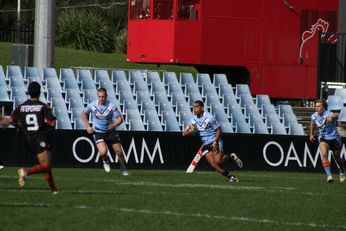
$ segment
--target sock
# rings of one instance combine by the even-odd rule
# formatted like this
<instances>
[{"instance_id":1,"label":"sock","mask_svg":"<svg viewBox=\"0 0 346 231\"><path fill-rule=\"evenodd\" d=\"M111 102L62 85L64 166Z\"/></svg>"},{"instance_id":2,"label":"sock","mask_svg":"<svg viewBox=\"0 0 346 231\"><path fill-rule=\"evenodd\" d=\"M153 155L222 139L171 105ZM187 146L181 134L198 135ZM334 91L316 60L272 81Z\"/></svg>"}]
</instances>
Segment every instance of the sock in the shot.
<instances>
[{"instance_id":1,"label":"sock","mask_svg":"<svg viewBox=\"0 0 346 231\"><path fill-rule=\"evenodd\" d=\"M27 177L28 176L32 174L35 174L44 173L48 171L47 167L45 167L47 166L43 164L41 165L42 164L38 164L28 169L25 169L24 171Z\"/></svg>"},{"instance_id":2,"label":"sock","mask_svg":"<svg viewBox=\"0 0 346 231\"><path fill-rule=\"evenodd\" d=\"M48 169L48 174L44 177L47 182L49 186L52 191L57 191L57 188L55 186L53 177L51 169L49 171Z\"/></svg>"},{"instance_id":3,"label":"sock","mask_svg":"<svg viewBox=\"0 0 346 231\"><path fill-rule=\"evenodd\" d=\"M228 178L229 178L229 171L228 170L224 170L224 173L221 175L223 175Z\"/></svg>"},{"instance_id":4,"label":"sock","mask_svg":"<svg viewBox=\"0 0 346 231\"><path fill-rule=\"evenodd\" d=\"M328 161L323 163L322 164L327 175L327 176L331 176L330 166L330 162Z\"/></svg>"},{"instance_id":5,"label":"sock","mask_svg":"<svg viewBox=\"0 0 346 231\"><path fill-rule=\"evenodd\" d=\"M126 171L126 166L124 164L120 164L120 170L122 171Z\"/></svg>"}]
</instances>

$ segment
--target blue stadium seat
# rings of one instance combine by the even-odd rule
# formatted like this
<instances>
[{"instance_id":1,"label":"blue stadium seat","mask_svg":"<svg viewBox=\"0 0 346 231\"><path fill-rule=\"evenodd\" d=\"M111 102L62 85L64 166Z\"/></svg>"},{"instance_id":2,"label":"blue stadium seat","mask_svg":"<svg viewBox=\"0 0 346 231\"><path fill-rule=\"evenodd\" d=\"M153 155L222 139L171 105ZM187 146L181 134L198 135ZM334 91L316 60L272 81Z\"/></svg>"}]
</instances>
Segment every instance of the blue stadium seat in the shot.
<instances>
[{"instance_id":1,"label":"blue stadium seat","mask_svg":"<svg viewBox=\"0 0 346 231\"><path fill-rule=\"evenodd\" d=\"M234 133L234 130L232 124L229 122L220 122L220 125L222 133Z\"/></svg>"},{"instance_id":2,"label":"blue stadium seat","mask_svg":"<svg viewBox=\"0 0 346 231\"><path fill-rule=\"evenodd\" d=\"M170 121L175 120L177 124L178 124L176 116L174 111L172 110L168 110L170 111L162 111L162 115L161 122L164 124L166 124L167 119L168 120Z\"/></svg>"},{"instance_id":3,"label":"blue stadium seat","mask_svg":"<svg viewBox=\"0 0 346 231\"><path fill-rule=\"evenodd\" d=\"M112 82L115 83L119 81L127 81L126 74L124 70L112 70Z\"/></svg>"},{"instance_id":4,"label":"blue stadium seat","mask_svg":"<svg viewBox=\"0 0 346 231\"><path fill-rule=\"evenodd\" d=\"M92 74L90 70L88 69L78 69L77 72L77 81L80 83L84 81L82 80L92 80L93 82Z\"/></svg>"},{"instance_id":5,"label":"blue stadium seat","mask_svg":"<svg viewBox=\"0 0 346 231\"><path fill-rule=\"evenodd\" d=\"M279 116L274 112L275 113L268 113L265 115L266 121L267 126L270 127L271 127L272 124L281 123L280 120Z\"/></svg>"},{"instance_id":6,"label":"blue stadium seat","mask_svg":"<svg viewBox=\"0 0 346 231\"><path fill-rule=\"evenodd\" d=\"M180 111L179 114L179 121L180 125L182 125L184 127L188 124L191 119L193 115L191 111Z\"/></svg>"},{"instance_id":7,"label":"blue stadium seat","mask_svg":"<svg viewBox=\"0 0 346 231\"><path fill-rule=\"evenodd\" d=\"M200 87L201 87L205 84L210 85L212 85L211 79L209 74L203 73L197 73L196 80L196 84ZM214 84L213 87L215 87Z\"/></svg>"},{"instance_id":8,"label":"blue stadium seat","mask_svg":"<svg viewBox=\"0 0 346 231\"><path fill-rule=\"evenodd\" d=\"M342 123L346 123L346 107L343 107L341 110L341 111L339 115L338 121Z\"/></svg>"},{"instance_id":9,"label":"blue stadium seat","mask_svg":"<svg viewBox=\"0 0 346 231\"><path fill-rule=\"evenodd\" d=\"M296 124L290 124L289 127L289 133L287 134L291 135L306 136L304 129L302 125L303 124L298 124L298 123Z\"/></svg>"},{"instance_id":10,"label":"blue stadium seat","mask_svg":"<svg viewBox=\"0 0 346 231\"><path fill-rule=\"evenodd\" d=\"M125 122L121 123L121 124L117 126L116 130L119 131L126 131L127 129L127 127Z\"/></svg>"},{"instance_id":11,"label":"blue stadium seat","mask_svg":"<svg viewBox=\"0 0 346 231\"><path fill-rule=\"evenodd\" d=\"M286 128L288 128L290 124L297 124L298 122L296 115L293 113L287 113L283 114L283 123Z\"/></svg>"},{"instance_id":12,"label":"blue stadium seat","mask_svg":"<svg viewBox=\"0 0 346 231\"><path fill-rule=\"evenodd\" d=\"M148 120L160 121L156 110L154 109L147 109L149 110L144 110L144 120L143 118L144 123L148 123Z\"/></svg>"},{"instance_id":13,"label":"blue stadium seat","mask_svg":"<svg viewBox=\"0 0 346 231\"><path fill-rule=\"evenodd\" d=\"M62 83L65 79L71 78L76 79L73 71L71 68L61 68L60 70L60 74L59 78Z\"/></svg>"},{"instance_id":14,"label":"blue stadium seat","mask_svg":"<svg viewBox=\"0 0 346 231\"><path fill-rule=\"evenodd\" d=\"M214 94L209 94L209 93L205 95L205 103L208 109L210 108L211 104L221 104L220 99L219 101L219 97L216 93Z\"/></svg>"},{"instance_id":15,"label":"blue stadium seat","mask_svg":"<svg viewBox=\"0 0 346 231\"><path fill-rule=\"evenodd\" d=\"M132 131L145 131L145 128L143 122L142 124L142 120L134 119L130 119L129 122L129 130Z\"/></svg>"},{"instance_id":16,"label":"blue stadium seat","mask_svg":"<svg viewBox=\"0 0 346 231\"><path fill-rule=\"evenodd\" d=\"M186 96L190 94L191 93L200 93L199 89L196 83L187 83L185 86L185 94Z\"/></svg>"},{"instance_id":17,"label":"blue stadium seat","mask_svg":"<svg viewBox=\"0 0 346 231\"><path fill-rule=\"evenodd\" d=\"M136 92L147 92L149 95L149 89L147 83L145 82L136 81L135 83L134 81L133 93L135 96Z\"/></svg>"},{"instance_id":18,"label":"blue stadium seat","mask_svg":"<svg viewBox=\"0 0 346 231\"><path fill-rule=\"evenodd\" d=\"M143 76L142 72L138 70L133 70L129 71L129 81L131 85L134 85L135 82L145 82Z\"/></svg>"},{"instance_id":19,"label":"blue stadium seat","mask_svg":"<svg viewBox=\"0 0 346 231\"><path fill-rule=\"evenodd\" d=\"M239 124L246 123L246 120L244 114L243 114L241 109L239 105L229 105L229 109L228 111L232 119L231 120L234 126L236 126L236 123L241 123Z\"/></svg>"},{"instance_id":20,"label":"blue stadium seat","mask_svg":"<svg viewBox=\"0 0 346 231\"><path fill-rule=\"evenodd\" d=\"M107 70L97 69L99 70L95 70L94 73L94 77L95 75L94 79L96 83L99 83L101 81L110 81L109 75Z\"/></svg>"},{"instance_id":21,"label":"blue stadium seat","mask_svg":"<svg viewBox=\"0 0 346 231\"><path fill-rule=\"evenodd\" d=\"M184 86L189 83L195 83L193 76L191 73L180 73L180 81L179 79L180 84Z\"/></svg>"},{"instance_id":22,"label":"blue stadium seat","mask_svg":"<svg viewBox=\"0 0 346 231\"><path fill-rule=\"evenodd\" d=\"M95 83L92 79L88 79L84 78L82 81L81 87L82 91L86 89L95 89L95 90L97 89Z\"/></svg>"},{"instance_id":23,"label":"blue stadium seat","mask_svg":"<svg viewBox=\"0 0 346 231\"><path fill-rule=\"evenodd\" d=\"M140 91L136 93L136 98L137 104L141 104L143 100L144 102L147 101L151 101L151 99L149 93L150 92Z\"/></svg>"},{"instance_id":24,"label":"blue stadium seat","mask_svg":"<svg viewBox=\"0 0 346 231\"><path fill-rule=\"evenodd\" d=\"M179 103L186 103L187 105L186 100L184 93L180 92L174 92L176 93L172 93L171 97L171 101L174 106L175 106Z\"/></svg>"},{"instance_id":25,"label":"blue stadium seat","mask_svg":"<svg viewBox=\"0 0 346 231\"><path fill-rule=\"evenodd\" d=\"M255 107L254 101L251 95L247 94L242 94L239 97L240 99L239 103L242 108L245 108L245 105L250 105Z\"/></svg>"},{"instance_id":26,"label":"blue stadium seat","mask_svg":"<svg viewBox=\"0 0 346 231\"><path fill-rule=\"evenodd\" d=\"M267 126L263 123L264 124L259 123L255 123L257 124L254 124L253 131L254 134L269 134Z\"/></svg>"},{"instance_id":27,"label":"blue stadium seat","mask_svg":"<svg viewBox=\"0 0 346 231\"><path fill-rule=\"evenodd\" d=\"M283 119L283 114L294 114L293 110L291 106L292 105L279 105L278 108L278 113L281 119L282 117Z\"/></svg>"},{"instance_id":28,"label":"blue stadium seat","mask_svg":"<svg viewBox=\"0 0 346 231\"><path fill-rule=\"evenodd\" d=\"M191 108L188 103L184 101L185 102L180 102L176 104L176 113L178 116L180 112L183 111L190 111L191 113Z\"/></svg>"},{"instance_id":29,"label":"blue stadium seat","mask_svg":"<svg viewBox=\"0 0 346 231\"><path fill-rule=\"evenodd\" d=\"M183 93L182 86L181 84L177 82L172 82L174 83L169 83L168 86L168 96L170 96L174 93L179 92Z\"/></svg>"},{"instance_id":30,"label":"blue stadium seat","mask_svg":"<svg viewBox=\"0 0 346 231\"><path fill-rule=\"evenodd\" d=\"M61 129L72 130L72 125L70 120L69 117L57 117L56 129Z\"/></svg>"},{"instance_id":31,"label":"blue stadium seat","mask_svg":"<svg viewBox=\"0 0 346 231\"><path fill-rule=\"evenodd\" d=\"M60 89L52 88L48 88L47 91L47 97L48 101L51 101L52 98L63 98L63 97L62 93Z\"/></svg>"},{"instance_id":32,"label":"blue stadium seat","mask_svg":"<svg viewBox=\"0 0 346 231\"><path fill-rule=\"evenodd\" d=\"M79 99L81 98L80 93L78 90L74 89L67 89L66 92L66 94L65 98L66 102L69 102L69 99L72 98L79 98Z\"/></svg>"},{"instance_id":33,"label":"blue stadium seat","mask_svg":"<svg viewBox=\"0 0 346 231\"><path fill-rule=\"evenodd\" d=\"M83 99L84 103L87 103L88 104L97 100L98 98L97 94L97 90L95 89L86 89L84 90L83 91Z\"/></svg>"},{"instance_id":34,"label":"blue stadium seat","mask_svg":"<svg viewBox=\"0 0 346 231\"><path fill-rule=\"evenodd\" d=\"M235 133L243 133L247 134L252 132L251 131L249 126L246 122L242 122L238 121L240 122L236 122L236 126Z\"/></svg>"},{"instance_id":35,"label":"blue stadium seat","mask_svg":"<svg viewBox=\"0 0 346 231\"><path fill-rule=\"evenodd\" d=\"M249 124L251 128L254 128L256 124L261 125L266 126L266 125L263 120L262 116L258 113L253 113L255 114L249 114Z\"/></svg>"},{"instance_id":36,"label":"blue stadium seat","mask_svg":"<svg viewBox=\"0 0 346 231\"><path fill-rule=\"evenodd\" d=\"M151 85L151 94L154 94L156 92L166 93L165 87L162 82L152 82Z\"/></svg>"},{"instance_id":37,"label":"blue stadium seat","mask_svg":"<svg viewBox=\"0 0 346 231\"><path fill-rule=\"evenodd\" d=\"M6 85L0 85L0 101L3 102L9 102L11 101L9 97Z\"/></svg>"},{"instance_id":38,"label":"blue stadium seat","mask_svg":"<svg viewBox=\"0 0 346 231\"><path fill-rule=\"evenodd\" d=\"M136 101L135 102L133 98L132 100L124 100L123 105L123 111L125 112L126 110L133 109L138 110L138 107Z\"/></svg>"},{"instance_id":39,"label":"blue stadium seat","mask_svg":"<svg viewBox=\"0 0 346 231\"><path fill-rule=\"evenodd\" d=\"M47 78L46 81L46 89L53 88L53 89L57 89L61 90L61 88L60 81L56 78Z\"/></svg>"},{"instance_id":40,"label":"blue stadium seat","mask_svg":"<svg viewBox=\"0 0 346 231\"><path fill-rule=\"evenodd\" d=\"M251 94L250 90L249 85L245 84L236 84L235 95L238 97L240 97L241 94L244 94L251 95Z\"/></svg>"},{"instance_id":41,"label":"blue stadium seat","mask_svg":"<svg viewBox=\"0 0 346 231\"><path fill-rule=\"evenodd\" d=\"M65 100L62 98L51 98L52 106L52 108L59 108L67 110L66 103L65 105Z\"/></svg>"},{"instance_id":42,"label":"blue stadium seat","mask_svg":"<svg viewBox=\"0 0 346 231\"><path fill-rule=\"evenodd\" d=\"M24 79L27 79L31 77L36 77L34 78L38 77L40 79L40 83L42 81L41 76L37 67L27 67L27 65L24 69Z\"/></svg>"},{"instance_id":43,"label":"blue stadium seat","mask_svg":"<svg viewBox=\"0 0 346 231\"><path fill-rule=\"evenodd\" d=\"M235 96L232 85L231 84L227 84L225 85L220 85L219 90L219 95L222 96L226 94L229 95L231 95Z\"/></svg>"},{"instance_id":44,"label":"blue stadium seat","mask_svg":"<svg viewBox=\"0 0 346 231\"><path fill-rule=\"evenodd\" d=\"M69 114L67 110L63 108L56 107L55 106L52 110L55 116L58 117L69 117Z\"/></svg>"},{"instance_id":45,"label":"blue stadium seat","mask_svg":"<svg viewBox=\"0 0 346 231\"><path fill-rule=\"evenodd\" d=\"M21 72L20 66L14 65L8 65L7 68L6 74L7 78L9 78L15 76L20 76L23 80L22 70Z\"/></svg>"},{"instance_id":46,"label":"blue stadium seat","mask_svg":"<svg viewBox=\"0 0 346 231\"><path fill-rule=\"evenodd\" d=\"M74 130L86 130L86 127L84 122L82 118L74 118Z\"/></svg>"},{"instance_id":47,"label":"blue stadium seat","mask_svg":"<svg viewBox=\"0 0 346 231\"><path fill-rule=\"evenodd\" d=\"M128 81L126 80L118 80L116 83L116 94L118 94L119 95L121 90L122 92L123 90L132 92L131 86L130 85Z\"/></svg>"},{"instance_id":48,"label":"blue stadium seat","mask_svg":"<svg viewBox=\"0 0 346 231\"><path fill-rule=\"evenodd\" d=\"M228 80L226 75L224 74L214 74L213 77L214 81L213 79L213 83L216 88L220 88L221 85L226 85L228 84Z\"/></svg>"},{"instance_id":49,"label":"blue stadium seat","mask_svg":"<svg viewBox=\"0 0 346 231\"><path fill-rule=\"evenodd\" d=\"M263 105L271 105L271 103L270 99L268 95L256 95L256 104L258 108L262 108Z\"/></svg>"},{"instance_id":50,"label":"blue stadium seat","mask_svg":"<svg viewBox=\"0 0 346 231\"><path fill-rule=\"evenodd\" d=\"M139 109L130 109L126 110L126 114L125 112L126 116L125 120L128 124L130 120L140 120L142 122L141 116L138 110Z\"/></svg>"},{"instance_id":51,"label":"blue stadium seat","mask_svg":"<svg viewBox=\"0 0 346 231\"><path fill-rule=\"evenodd\" d=\"M20 104L24 103L27 99L28 101L28 97L25 95L16 95L18 96L14 96L13 99L13 109L17 108Z\"/></svg>"},{"instance_id":52,"label":"blue stadium seat","mask_svg":"<svg viewBox=\"0 0 346 231\"><path fill-rule=\"evenodd\" d=\"M166 93L164 92L155 92L154 95L154 101L155 105L159 105L161 101L162 102L167 102L169 101Z\"/></svg>"},{"instance_id":53,"label":"blue stadium seat","mask_svg":"<svg viewBox=\"0 0 346 231\"><path fill-rule=\"evenodd\" d=\"M10 88L15 87L19 87L23 86L24 88L25 84L24 80L22 76L10 76L9 79L9 84Z\"/></svg>"},{"instance_id":54,"label":"blue stadium seat","mask_svg":"<svg viewBox=\"0 0 346 231\"><path fill-rule=\"evenodd\" d=\"M230 105L238 105L237 100L234 94L224 94L222 100L222 104L226 107L228 107Z\"/></svg>"},{"instance_id":55,"label":"blue stadium seat","mask_svg":"<svg viewBox=\"0 0 346 231\"><path fill-rule=\"evenodd\" d=\"M79 86L76 79L74 78L68 78L68 77L64 79L64 86L63 88L64 90L69 89L75 89L79 91Z\"/></svg>"},{"instance_id":56,"label":"blue stadium seat","mask_svg":"<svg viewBox=\"0 0 346 231\"><path fill-rule=\"evenodd\" d=\"M208 94L211 94L219 96L214 85L210 83L208 84L204 83L202 86L202 95L204 96Z\"/></svg>"},{"instance_id":57,"label":"blue stadium seat","mask_svg":"<svg viewBox=\"0 0 346 231\"><path fill-rule=\"evenodd\" d=\"M223 108L222 106L222 108L220 107L213 109L213 112L212 113L215 117L217 121L222 122L229 122L229 118L227 114L225 112Z\"/></svg>"},{"instance_id":58,"label":"blue stadium seat","mask_svg":"<svg viewBox=\"0 0 346 231\"><path fill-rule=\"evenodd\" d=\"M71 112L72 108L84 108L84 104L81 98L79 97L75 97L77 98L70 98L69 101L69 109Z\"/></svg>"},{"instance_id":59,"label":"blue stadium seat","mask_svg":"<svg viewBox=\"0 0 346 231\"><path fill-rule=\"evenodd\" d=\"M145 111L150 110L155 110L156 112L156 109L155 104L151 101L142 101L141 104L141 114L144 115L145 113Z\"/></svg>"},{"instance_id":60,"label":"blue stadium seat","mask_svg":"<svg viewBox=\"0 0 346 231\"><path fill-rule=\"evenodd\" d=\"M188 96L188 102L190 106L193 106L193 103L198 100L203 101L203 99L200 93L190 93Z\"/></svg>"},{"instance_id":61,"label":"blue stadium seat","mask_svg":"<svg viewBox=\"0 0 346 231\"><path fill-rule=\"evenodd\" d=\"M151 85L152 84L155 82L157 82L161 83L160 76L158 72L154 71L150 71L148 72L147 73L147 83Z\"/></svg>"},{"instance_id":62,"label":"blue stadium seat","mask_svg":"<svg viewBox=\"0 0 346 231\"><path fill-rule=\"evenodd\" d=\"M276 112L275 108L271 103L270 105L264 104L266 105L262 105L261 112L263 118L266 118L264 117L268 114L274 114L272 113L276 114Z\"/></svg>"},{"instance_id":63,"label":"blue stadium seat","mask_svg":"<svg viewBox=\"0 0 346 231\"><path fill-rule=\"evenodd\" d=\"M162 123L158 120L148 120L147 123L147 130L150 131L163 131L161 124Z\"/></svg>"},{"instance_id":64,"label":"blue stadium seat","mask_svg":"<svg viewBox=\"0 0 346 231\"><path fill-rule=\"evenodd\" d=\"M43 71L43 80L46 80L48 78L54 78L58 79L58 76L55 69L53 68L44 68Z\"/></svg>"},{"instance_id":65,"label":"blue stadium seat","mask_svg":"<svg viewBox=\"0 0 346 231\"><path fill-rule=\"evenodd\" d=\"M343 103L343 100L341 96L335 95L330 95L327 97L328 109L329 110L333 112L337 112L342 111L340 110L344 107Z\"/></svg>"},{"instance_id":66,"label":"blue stadium seat","mask_svg":"<svg viewBox=\"0 0 346 231\"><path fill-rule=\"evenodd\" d=\"M163 75L163 84L164 82L165 86L168 86L170 82L171 83L176 83L178 82L177 77L175 73L176 72L164 72Z\"/></svg>"},{"instance_id":67,"label":"blue stadium seat","mask_svg":"<svg viewBox=\"0 0 346 231\"><path fill-rule=\"evenodd\" d=\"M341 97L344 105L346 105L346 88L339 88L335 89L334 95L339 96Z\"/></svg>"},{"instance_id":68,"label":"blue stadium seat","mask_svg":"<svg viewBox=\"0 0 346 231\"><path fill-rule=\"evenodd\" d=\"M76 118L81 119L82 117L82 115L81 115L84 108L72 108L71 111L71 119L73 122L75 118L76 120Z\"/></svg>"},{"instance_id":69,"label":"blue stadium seat","mask_svg":"<svg viewBox=\"0 0 346 231\"><path fill-rule=\"evenodd\" d=\"M158 114L161 115L162 115L162 112L165 111L174 111L173 108L172 104L169 101L165 102L163 101L159 103L158 110Z\"/></svg>"},{"instance_id":70,"label":"blue stadium seat","mask_svg":"<svg viewBox=\"0 0 346 231\"><path fill-rule=\"evenodd\" d=\"M165 131L172 132L181 132L180 126L176 119L174 120L172 120L168 119L167 121L166 119L165 126Z\"/></svg>"},{"instance_id":71,"label":"blue stadium seat","mask_svg":"<svg viewBox=\"0 0 346 231\"><path fill-rule=\"evenodd\" d=\"M271 125L271 132L272 134L281 135L287 135L286 129L285 128L283 124L279 122L273 122Z\"/></svg>"},{"instance_id":72,"label":"blue stadium seat","mask_svg":"<svg viewBox=\"0 0 346 231\"><path fill-rule=\"evenodd\" d=\"M119 93L119 98L120 104L124 104L122 103L126 100L127 101L133 101L134 99L132 92L133 91L127 90L121 90Z\"/></svg>"},{"instance_id":73,"label":"blue stadium seat","mask_svg":"<svg viewBox=\"0 0 346 231\"><path fill-rule=\"evenodd\" d=\"M2 65L0 65L0 79L7 79L7 78L4 72Z\"/></svg>"},{"instance_id":74,"label":"blue stadium seat","mask_svg":"<svg viewBox=\"0 0 346 231\"><path fill-rule=\"evenodd\" d=\"M14 99L15 96L26 97L27 99L26 88L23 86L19 86L21 87L12 87L10 90L10 95L11 99Z\"/></svg>"}]
</instances>

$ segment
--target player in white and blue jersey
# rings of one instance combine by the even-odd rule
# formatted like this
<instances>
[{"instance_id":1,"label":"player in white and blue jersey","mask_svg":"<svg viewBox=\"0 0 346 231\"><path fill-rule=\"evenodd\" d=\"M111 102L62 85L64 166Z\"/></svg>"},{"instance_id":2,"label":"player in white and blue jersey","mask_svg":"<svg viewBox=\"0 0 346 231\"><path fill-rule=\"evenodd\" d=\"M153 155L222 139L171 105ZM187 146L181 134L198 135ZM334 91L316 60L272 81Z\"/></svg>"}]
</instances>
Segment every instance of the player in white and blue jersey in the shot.
<instances>
[{"instance_id":1,"label":"player in white and blue jersey","mask_svg":"<svg viewBox=\"0 0 346 231\"><path fill-rule=\"evenodd\" d=\"M331 173L330 166L331 164L328 157L329 150L332 150L334 158L338 164L339 169L340 173L340 182L345 182L345 167L344 162L340 156L342 143L339 135L336 128L337 120L338 116L327 109L327 102L323 99L319 99L315 101L316 112L311 115L310 134L310 141L315 142L314 129L317 127L319 131L319 135L318 137L319 143L319 147L321 154L322 164L327 176L327 182L333 182L333 178Z\"/></svg>"},{"instance_id":2,"label":"player in white and blue jersey","mask_svg":"<svg viewBox=\"0 0 346 231\"><path fill-rule=\"evenodd\" d=\"M87 129L88 134L94 134L94 139L101 158L103 161L103 165L106 172L110 172L110 168L109 159L107 155L108 149L107 145L111 146L118 157L120 164L121 175L127 176L128 174L125 165L125 161L121 146L121 141L118 132L114 129L122 123L123 123L123 119L117 107L111 102L107 100L107 90L101 87L98 91L98 100L89 104L82 112L82 117ZM92 127L90 126L88 118L89 118L89 114L92 114L92 119L93 123ZM112 119L115 118L115 121Z\"/></svg>"},{"instance_id":3,"label":"player in white and blue jersey","mask_svg":"<svg viewBox=\"0 0 346 231\"><path fill-rule=\"evenodd\" d=\"M235 160L239 167L242 167L242 161L233 153L230 155L224 155L223 148L223 144L221 138L221 129L219 124L212 114L204 111L204 103L198 100L194 102L193 106L193 110L194 114L190 122L189 126L186 127L183 132L183 136L188 136L192 134L192 131L190 130L190 126L194 126L197 130L198 135L203 143L202 152L209 164L218 172L228 178L229 178L230 182L238 182L239 180L227 170L220 165L225 161L230 160L231 156Z\"/></svg>"}]
</instances>

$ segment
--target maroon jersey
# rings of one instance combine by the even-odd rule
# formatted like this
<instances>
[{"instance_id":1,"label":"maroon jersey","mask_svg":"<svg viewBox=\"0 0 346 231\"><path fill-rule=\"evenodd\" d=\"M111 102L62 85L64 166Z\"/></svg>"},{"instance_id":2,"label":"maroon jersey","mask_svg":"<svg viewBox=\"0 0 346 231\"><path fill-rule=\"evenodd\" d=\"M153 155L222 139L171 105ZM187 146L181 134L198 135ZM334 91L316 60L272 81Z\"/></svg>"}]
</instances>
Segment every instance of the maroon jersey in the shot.
<instances>
[{"instance_id":1,"label":"maroon jersey","mask_svg":"<svg viewBox=\"0 0 346 231\"><path fill-rule=\"evenodd\" d=\"M21 129L26 133L32 134L46 131L50 128L55 126L55 122L56 118L52 114L51 110L48 105L38 100L27 100L22 104L17 107L11 114L11 123L15 126Z\"/></svg>"}]
</instances>

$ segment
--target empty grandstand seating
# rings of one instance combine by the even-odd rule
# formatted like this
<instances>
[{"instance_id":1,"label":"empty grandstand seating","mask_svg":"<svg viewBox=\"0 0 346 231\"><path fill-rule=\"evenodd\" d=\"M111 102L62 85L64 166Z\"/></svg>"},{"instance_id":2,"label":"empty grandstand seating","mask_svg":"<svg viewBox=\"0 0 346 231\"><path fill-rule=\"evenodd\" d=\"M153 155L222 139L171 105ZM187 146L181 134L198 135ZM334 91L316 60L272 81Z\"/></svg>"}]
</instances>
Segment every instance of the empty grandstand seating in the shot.
<instances>
[{"instance_id":1,"label":"empty grandstand seating","mask_svg":"<svg viewBox=\"0 0 346 231\"><path fill-rule=\"evenodd\" d=\"M301 126L296 126L299 122L288 104L276 107L271 103L268 95L262 95L252 96L248 84L237 84L234 89L229 83L225 74L213 74L213 79L207 74L179 73L179 80L175 72L162 72L138 70L132 70L78 69L64 68L57 70L53 68L45 68L41 70L31 67L25 67L23 75L19 66L7 66L5 73L0 65L0 101L11 102L16 106L28 99L26 88L31 81L41 82L43 92L39 98L52 104L54 112L58 117L57 129L86 129L81 117L81 112L88 103L97 100L97 87L105 87L108 92L108 98L118 106L125 119L123 124L117 128L118 130L155 131L180 131L191 121L193 101L200 100L205 101L205 109L214 115L219 122L224 133L247 133L266 134L270 133L277 134L301 134ZM329 98L328 103L332 109L335 99ZM346 117L346 113L341 113L340 122ZM341 91L334 96L340 98L343 94Z\"/></svg>"}]
</instances>

